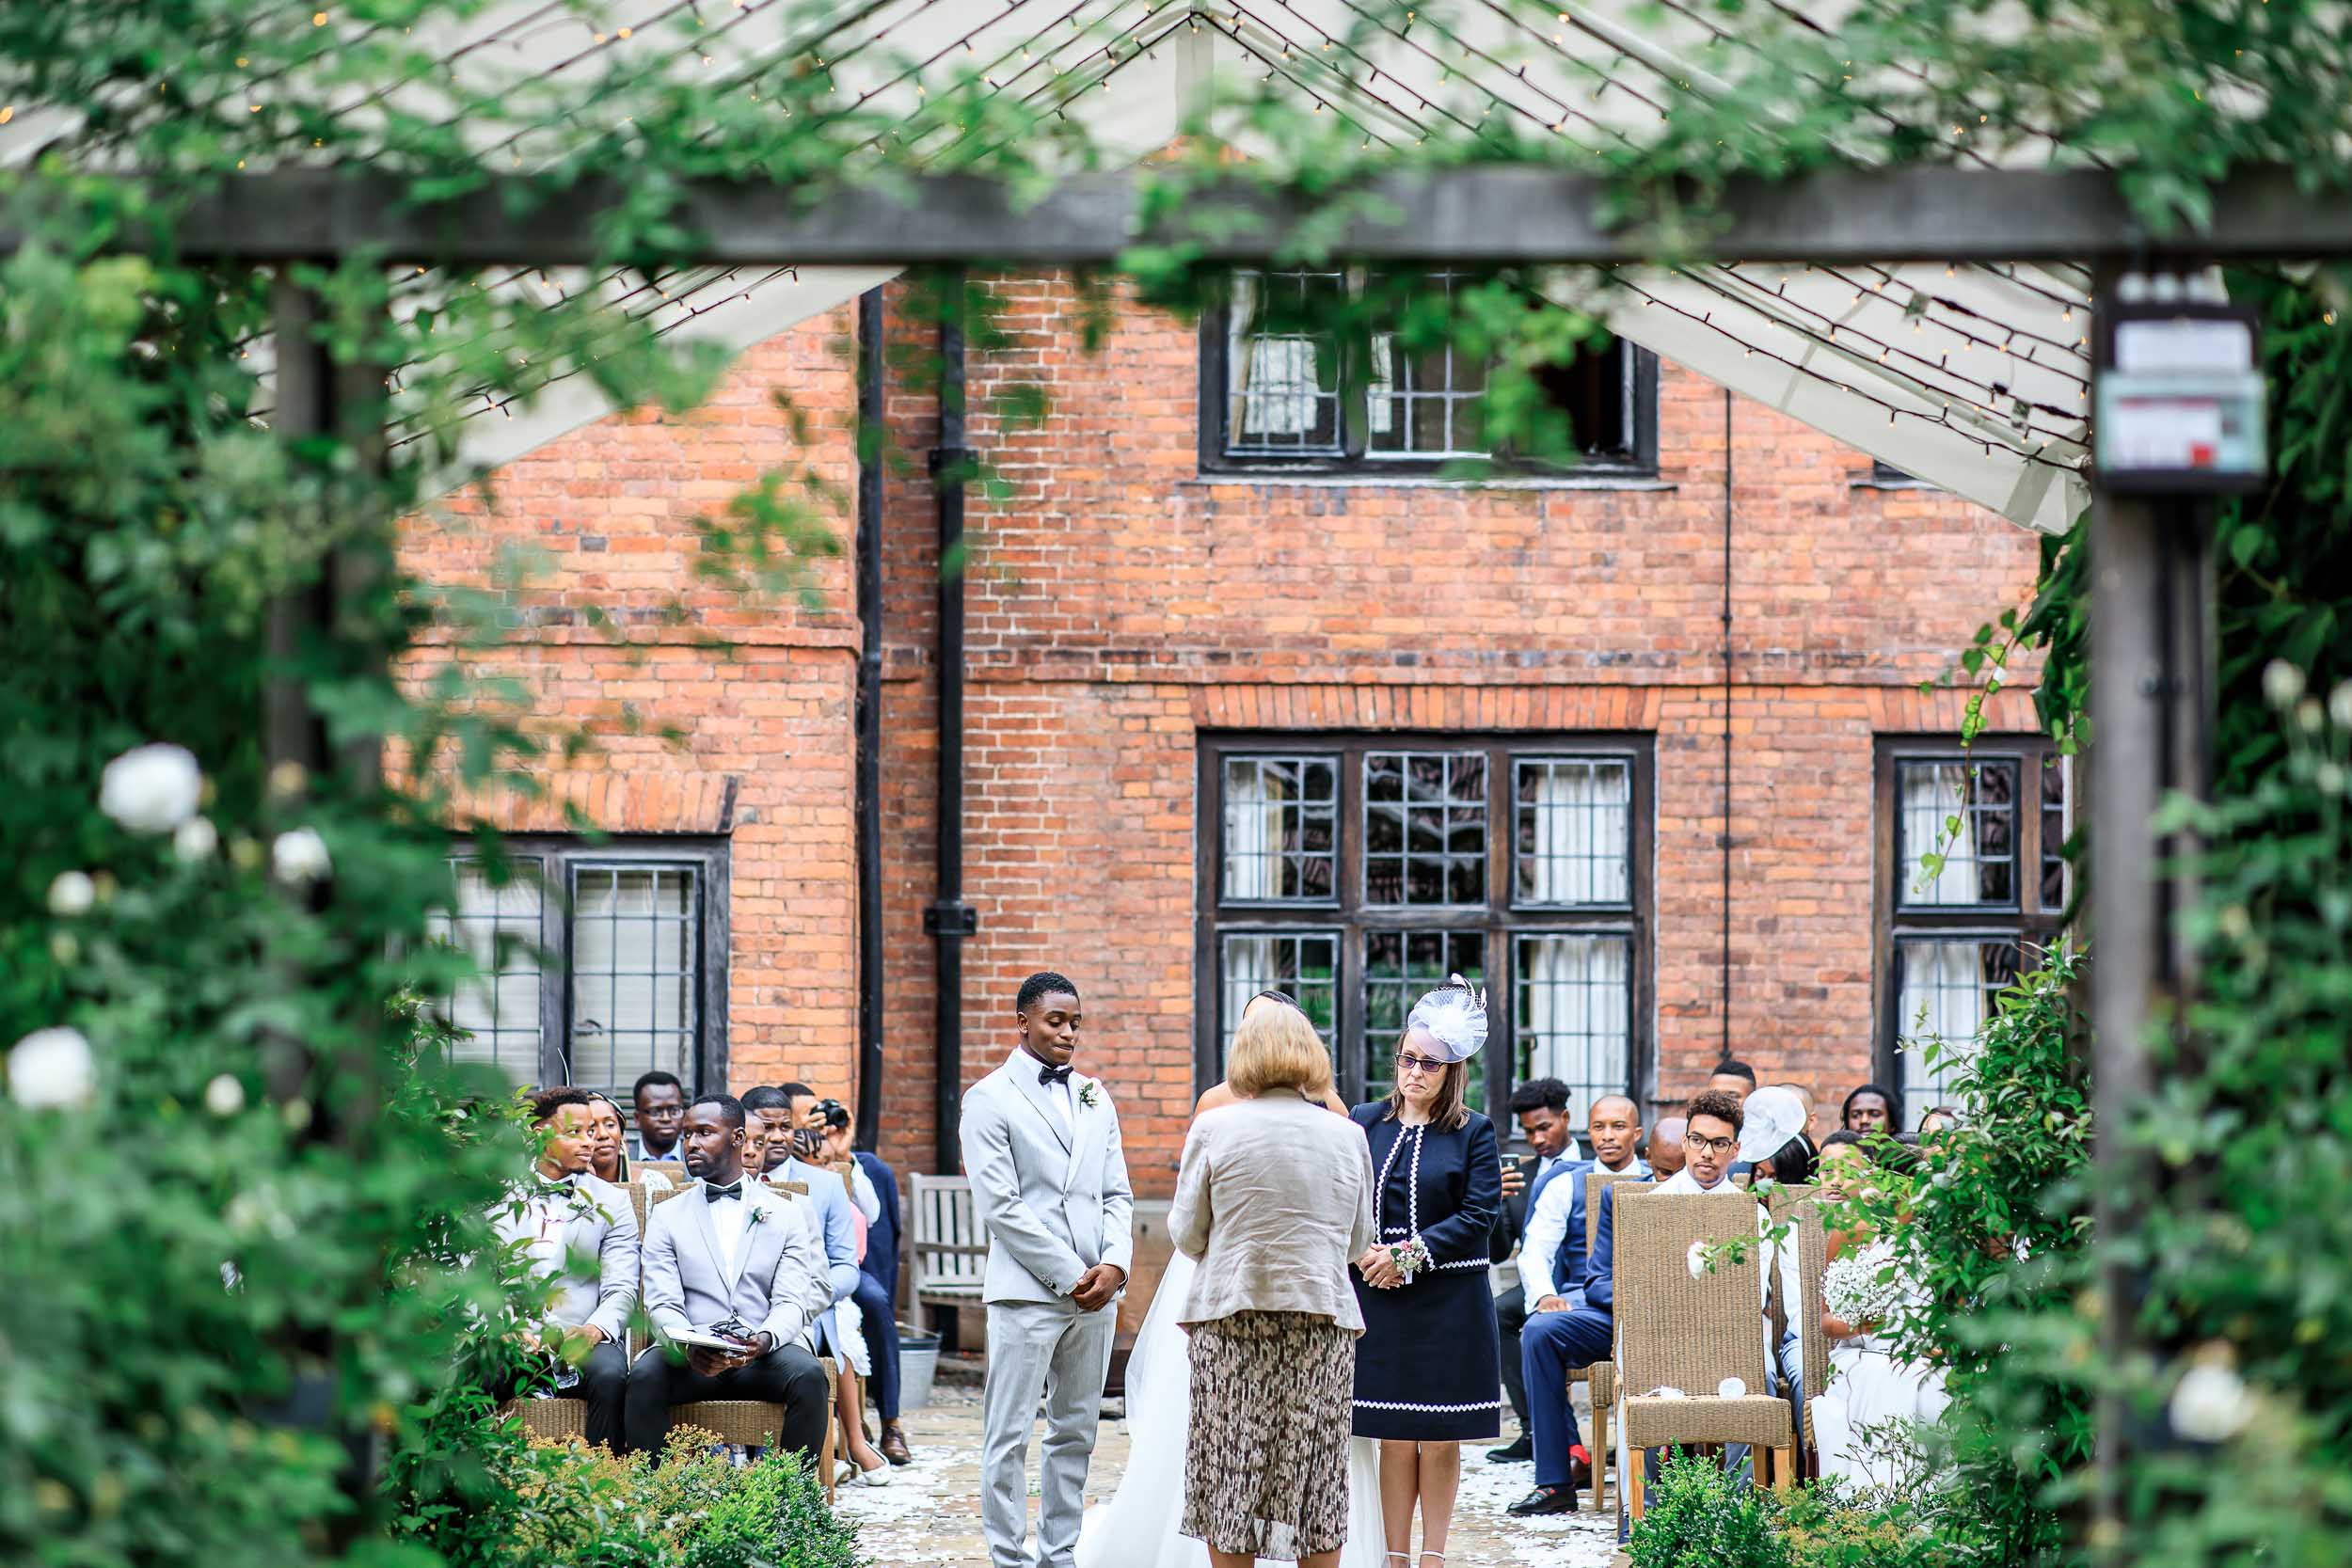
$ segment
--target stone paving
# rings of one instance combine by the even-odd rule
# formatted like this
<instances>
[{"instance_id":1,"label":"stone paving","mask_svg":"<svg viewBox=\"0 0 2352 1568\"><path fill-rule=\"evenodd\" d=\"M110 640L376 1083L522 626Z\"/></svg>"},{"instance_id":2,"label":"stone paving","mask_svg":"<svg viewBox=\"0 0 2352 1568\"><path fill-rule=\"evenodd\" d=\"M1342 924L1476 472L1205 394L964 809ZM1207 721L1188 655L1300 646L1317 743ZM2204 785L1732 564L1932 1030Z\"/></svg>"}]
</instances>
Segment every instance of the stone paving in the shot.
<instances>
[{"instance_id":1,"label":"stone paving","mask_svg":"<svg viewBox=\"0 0 2352 1568\"><path fill-rule=\"evenodd\" d=\"M977 1513L980 1407L977 1382L942 1370L929 1408L904 1418L916 1462L894 1472L893 1485L879 1490L846 1484L839 1492L839 1512L859 1523L861 1545L877 1568L988 1568ZM1466 1449L1462 1492L1447 1559L1448 1568L1606 1568L1614 1553L1613 1516L1582 1513L1532 1520L1510 1520L1502 1510L1532 1484L1532 1466L1488 1465L1480 1446ZM1117 1401L1107 1405L1086 1492L1090 1505L1114 1493L1129 1449Z\"/></svg>"}]
</instances>

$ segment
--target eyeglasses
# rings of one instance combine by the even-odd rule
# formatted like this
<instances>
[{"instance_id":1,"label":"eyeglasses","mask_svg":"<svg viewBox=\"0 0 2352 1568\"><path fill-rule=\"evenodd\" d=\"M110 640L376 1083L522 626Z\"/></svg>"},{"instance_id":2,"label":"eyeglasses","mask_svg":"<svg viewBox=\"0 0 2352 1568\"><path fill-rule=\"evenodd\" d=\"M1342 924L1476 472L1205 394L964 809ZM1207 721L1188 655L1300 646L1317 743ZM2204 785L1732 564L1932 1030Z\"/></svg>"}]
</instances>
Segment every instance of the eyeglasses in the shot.
<instances>
[{"instance_id":1,"label":"eyeglasses","mask_svg":"<svg viewBox=\"0 0 2352 1568\"><path fill-rule=\"evenodd\" d=\"M1425 1057L1410 1053L1401 1053L1395 1061L1400 1073L1406 1072L1441 1074L1449 1064L1443 1061Z\"/></svg>"},{"instance_id":2,"label":"eyeglasses","mask_svg":"<svg viewBox=\"0 0 2352 1568\"><path fill-rule=\"evenodd\" d=\"M1728 1154L1737 1148L1738 1141L1736 1137L1708 1138L1693 1135L1686 1132L1683 1142L1686 1152L1692 1154L1710 1152L1718 1154Z\"/></svg>"}]
</instances>

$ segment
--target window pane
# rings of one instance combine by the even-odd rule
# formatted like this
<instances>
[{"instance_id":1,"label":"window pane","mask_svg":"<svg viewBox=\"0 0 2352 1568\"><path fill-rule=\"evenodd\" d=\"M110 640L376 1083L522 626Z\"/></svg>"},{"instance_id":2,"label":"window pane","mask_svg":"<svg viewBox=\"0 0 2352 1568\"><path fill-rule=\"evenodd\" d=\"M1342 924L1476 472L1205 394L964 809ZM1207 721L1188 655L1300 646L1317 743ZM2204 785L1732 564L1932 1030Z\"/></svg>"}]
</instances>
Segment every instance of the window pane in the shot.
<instances>
[{"instance_id":1,"label":"window pane","mask_svg":"<svg viewBox=\"0 0 2352 1568\"><path fill-rule=\"evenodd\" d=\"M2039 894L2040 909L2054 913L2064 911L2067 903L2070 885L2064 849L2072 830L2069 794L2070 759L2061 755L2045 756L2041 767L2041 873Z\"/></svg>"},{"instance_id":2,"label":"window pane","mask_svg":"<svg viewBox=\"0 0 2352 1568\"><path fill-rule=\"evenodd\" d=\"M1366 935L1363 1007L1359 1050L1366 1099L1385 1098L1393 1085L1394 1057L1407 1014L1420 996L1458 974L1474 986L1484 985L1486 935L1484 931L1374 931ZM1485 1108L1484 1053L1471 1058L1467 1098L1472 1108Z\"/></svg>"},{"instance_id":3,"label":"window pane","mask_svg":"<svg viewBox=\"0 0 2352 1568\"><path fill-rule=\"evenodd\" d=\"M1341 451L1339 356L1336 341L1309 319L1308 305L1343 298L1346 282L1341 272L1236 273L1228 330L1228 451L1264 455L1334 454Z\"/></svg>"},{"instance_id":4,"label":"window pane","mask_svg":"<svg viewBox=\"0 0 2352 1568\"><path fill-rule=\"evenodd\" d=\"M1597 347L1585 346L1567 363L1541 367L1535 373L1549 404L1566 416L1575 446L1589 455L1625 460L1636 454L1635 427L1629 416L1629 380L1631 371L1631 345L1613 340Z\"/></svg>"},{"instance_id":5,"label":"window pane","mask_svg":"<svg viewBox=\"0 0 2352 1568\"><path fill-rule=\"evenodd\" d=\"M1515 899L1521 904L1624 905L1630 899L1631 765L1622 760L1564 757L1518 759L1516 764Z\"/></svg>"},{"instance_id":6,"label":"window pane","mask_svg":"<svg viewBox=\"0 0 2352 1568\"><path fill-rule=\"evenodd\" d=\"M1949 1097L1947 1085L1959 1077L1960 1058L1971 1051L1979 1029L1994 1013L1996 994L2016 980L2019 949L2011 939L1903 940L1897 943L1899 986L1897 1021L1899 1085L1904 1097L1905 1130L1914 1132L1929 1108ZM1926 1061L1921 1046L1936 1041L1941 1059L1932 1066Z\"/></svg>"},{"instance_id":7,"label":"window pane","mask_svg":"<svg viewBox=\"0 0 2352 1568\"><path fill-rule=\"evenodd\" d=\"M689 1077L697 1021L698 961L696 873L691 866L579 866L574 872L572 1016L570 1022L573 1082L585 1087L623 1089L644 1071L660 1068Z\"/></svg>"},{"instance_id":8,"label":"window pane","mask_svg":"<svg viewBox=\"0 0 2352 1568\"><path fill-rule=\"evenodd\" d=\"M1365 898L1372 906L1479 904L1486 902L1486 758L1485 753L1378 752L1365 756Z\"/></svg>"},{"instance_id":9,"label":"window pane","mask_svg":"<svg viewBox=\"0 0 2352 1568\"><path fill-rule=\"evenodd\" d=\"M1548 934L1520 935L1516 943L1515 1023L1516 1082L1554 1076L1568 1085L1572 1117L1585 1117L1594 1099L1604 1094L1629 1092L1629 942L1619 935Z\"/></svg>"},{"instance_id":10,"label":"window pane","mask_svg":"<svg viewBox=\"0 0 2352 1568\"><path fill-rule=\"evenodd\" d=\"M1224 764L1222 803L1224 837L1223 897L1230 900L1331 901L1336 894L1337 767L1329 758L1231 755Z\"/></svg>"},{"instance_id":11,"label":"window pane","mask_svg":"<svg viewBox=\"0 0 2352 1568\"><path fill-rule=\"evenodd\" d=\"M428 918L428 934L463 949L473 960L479 974L459 983L448 1002L446 1020L468 1035L452 1048L453 1061L487 1063L517 1084L537 1083L541 1076L540 960L541 863L534 859L513 861L511 880L494 886L482 863L469 858L452 862L456 886L455 909Z\"/></svg>"},{"instance_id":12,"label":"window pane","mask_svg":"<svg viewBox=\"0 0 2352 1568\"><path fill-rule=\"evenodd\" d=\"M1372 337L1366 454L1373 457L1444 458L1486 455L1486 449L1479 444L1474 411L1486 381L1485 363L1463 358L1448 345L1416 353L1405 351L1389 332ZM1427 289L1451 296L1456 275L1437 271L1424 279Z\"/></svg>"},{"instance_id":13,"label":"window pane","mask_svg":"<svg viewBox=\"0 0 2352 1568\"><path fill-rule=\"evenodd\" d=\"M2016 766L2013 762L1902 761L1897 770L1901 861L1898 902L1908 907L1944 907L2013 903L2016 898Z\"/></svg>"},{"instance_id":14,"label":"window pane","mask_svg":"<svg viewBox=\"0 0 2352 1568\"><path fill-rule=\"evenodd\" d=\"M1224 936L1219 1072L1242 1013L1251 997L1263 990L1279 990L1297 1002L1328 1044L1336 1039L1336 994L1339 938L1335 931L1297 933L1236 933Z\"/></svg>"}]
</instances>

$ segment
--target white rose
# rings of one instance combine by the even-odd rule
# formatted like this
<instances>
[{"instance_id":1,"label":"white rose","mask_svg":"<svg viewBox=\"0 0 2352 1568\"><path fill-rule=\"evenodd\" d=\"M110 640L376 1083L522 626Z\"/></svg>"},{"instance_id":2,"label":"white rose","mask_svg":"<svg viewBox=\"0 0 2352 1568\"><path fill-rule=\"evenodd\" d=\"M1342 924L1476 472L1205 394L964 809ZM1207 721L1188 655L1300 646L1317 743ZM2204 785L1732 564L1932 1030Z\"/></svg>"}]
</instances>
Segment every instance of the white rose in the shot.
<instances>
[{"instance_id":1,"label":"white rose","mask_svg":"<svg viewBox=\"0 0 2352 1568\"><path fill-rule=\"evenodd\" d=\"M2265 665L2262 678L2263 689L2266 699L2278 709L2291 708L2304 692L2306 682L2304 673L2287 660L2274 658Z\"/></svg>"},{"instance_id":2,"label":"white rose","mask_svg":"<svg viewBox=\"0 0 2352 1568\"><path fill-rule=\"evenodd\" d=\"M1686 1265L1692 1280L1702 1280L1708 1272L1708 1262L1704 1242L1694 1241L1690 1246L1686 1255Z\"/></svg>"},{"instance_id":3,"label":"white rose","mask_svg":"<svg viewBox=\"0 0 2352 1568\"><path fill-rule=\"evenodd\" d=\"M96 902L96 890L93 879L86 873L76 869L58 873L50 885L47 895L48 907L53 914L68 918L86 913Z\"/></svg>"},{"instance_id":4,"label":"white rose","mask_svg":"<svg viewBox=\"0 0 2352 1568\"><path fill-rule=\"evenodd\" d=\"M2176 1433L2193 1441L2217 1444L2228 1441L2249 1423L2254 1414L2253 1400L2245 1383L2231 1367L2207 1361L2192 1367L2178 1382L2169 1402L2169 1422Z\"/></svg>"},{"instance_id":5,"label":"white rose","mask_svg":"<svg viewBox=\"0 0 2352 1568\"><path fill-rule=\"evenodd\" d=\"M196 863L209 859L216 850L218 844L217 831L207 817L196 816L180 825L174 834L173 850L177 859L185 863Z\"/></svg>"},{"instance_id":6,"label":"white rose","mask_svg":"<svg viewBox=\"0 0 2352 1568\"><path fill-rule=\"evenodd\" d=\"M185 748L159 742L134 749L109 762L102 774L101 807L105 814L132 832L146 833L170 832L194 816L199 806L202 779L196 758Z\"/></svg>"},{"instance_id":7,"label":"white rose","mask_svg":"<svg viewBox=\"0 0 2352 1568\"><path fill-rule=\"evenodd\" d=\"M69 1109L87 1103L95 1089L95 1067L88 1039L79 1030L61 1026L37 1030L19 1040L8 1054L9 1089L17 1103L28 1109Z\"/></svg>"},{"instance_id":8,"label":"white rose","mask_svg":"<svg viewBox=\"0 0 2352 1568\"><path fill-rule=\"evenodd\" d=\"M278 834L272 846L273 873L281 880L296 884L305 884L324 879L332 869L326 846L314 829L301 828Z\"/></svg>"},{"instance_id":9,"label":"white rose","mask_svg":"<svg viewBox=\"0 0 2352 1568\"><path fill-rule=\"evenodd\" d=\"M204 1103L207 1109L216 1116L227 1117L234 1115L245 1106L245 1094L241 1081L232 1074L220 1073L208 1083L204 1094Z\"/></svg>"}]
</instances>

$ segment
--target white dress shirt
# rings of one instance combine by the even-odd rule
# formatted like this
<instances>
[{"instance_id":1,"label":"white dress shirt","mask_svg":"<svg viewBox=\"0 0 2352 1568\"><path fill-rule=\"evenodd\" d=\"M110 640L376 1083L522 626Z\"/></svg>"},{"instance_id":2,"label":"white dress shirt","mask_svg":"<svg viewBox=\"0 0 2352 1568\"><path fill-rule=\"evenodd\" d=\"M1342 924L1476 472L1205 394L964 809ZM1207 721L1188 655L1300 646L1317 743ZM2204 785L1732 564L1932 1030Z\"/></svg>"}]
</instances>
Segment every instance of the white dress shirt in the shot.
<instances>
[{"instance_id":1,"label":"white dress shirt","mask_svg":"<svg viewBox=\"0 0 2352 1568\"><path fill-rule=\"evenodd\" d=\"M1055 1083L1042 1085L1048 1103L1059 1114L1064 1132L1074 1133L1075 1118L1073 1087L1073 1074ZM1027 1073L1034 1077L1046 1064L1024 1048L1015 1048L1011 1069Z\"/></svg>"},{"instance_id":2,"label":"white dress shirt","mask_svg":"<svg viewBox=\"0 0 2352 1568\"><path fill-rule=\"evenodd\" d=\"M1581 1305L1581 1288L1573 1299L1551 1279L1554 1259L1566 1232L1575 1201L1582 1183L1580 1174L1556 1179L1540 1193L1525 1226L1518 1266L1527 1314L1534 1315L1539 1302L1549 1296L1562 1295L1572 1308ZM1636 1157L1627 1168L1626 1175L1638 1179L1650 1175L1645 1163Z\"/></svg>"},{"instance_id":3,"label":"white dress shirt","mask_svg":"<svg viewBox=\"0 0 2352 1568\"><path fill-rule=\"evenodd\" d=\"M707 1204L707 1213L721 1254L721 1261L731 1279L738 1272L738 1259L746 1227L747 1206L739 1196L709 1199L706 1194L694 1194Z\"/></svg>"}]
</instances>

